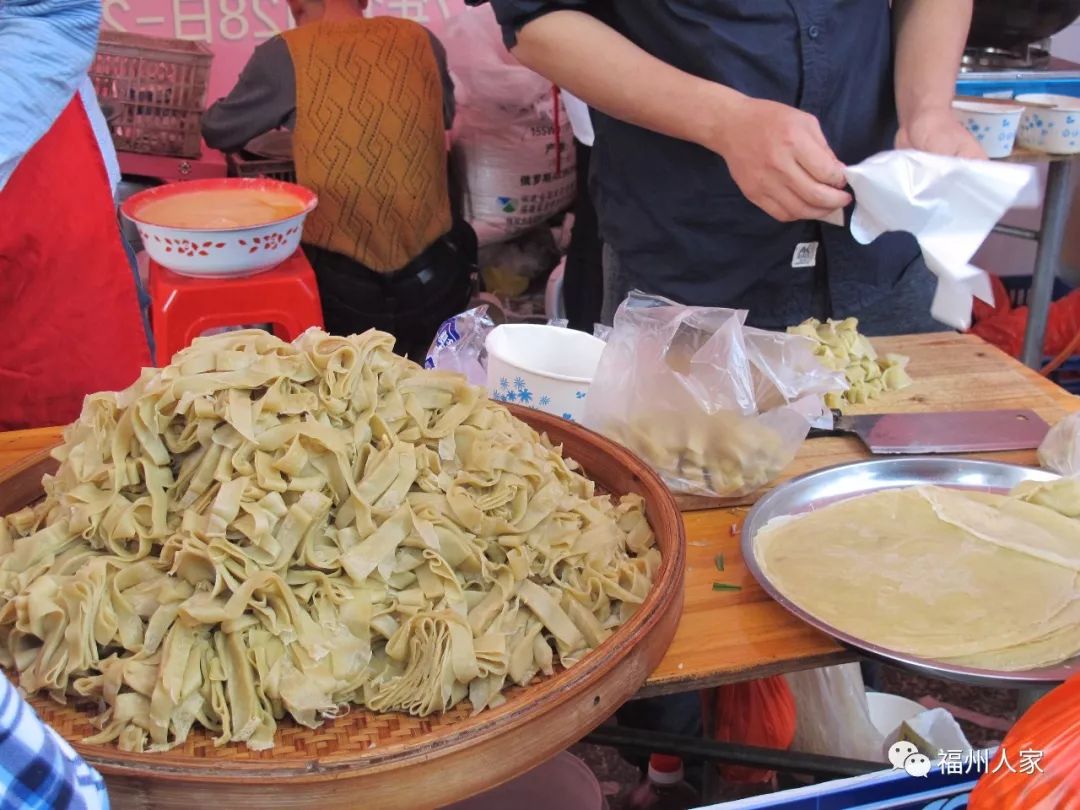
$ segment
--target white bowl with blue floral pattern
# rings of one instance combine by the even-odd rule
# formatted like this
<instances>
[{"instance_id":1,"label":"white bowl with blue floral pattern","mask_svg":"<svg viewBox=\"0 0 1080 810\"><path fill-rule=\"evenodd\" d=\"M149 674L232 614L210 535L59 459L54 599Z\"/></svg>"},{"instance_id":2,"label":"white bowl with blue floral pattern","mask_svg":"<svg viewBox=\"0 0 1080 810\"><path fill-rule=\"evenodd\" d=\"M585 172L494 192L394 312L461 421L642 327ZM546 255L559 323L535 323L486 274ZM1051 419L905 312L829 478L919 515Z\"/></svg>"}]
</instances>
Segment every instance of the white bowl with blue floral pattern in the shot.
<instances>
[{"instance_id":1,"label":"white bowl with blue floral pattern","mask_svg":"<svg viewBox=\"0 0 1080 810\"><path fill-rule=\"evenodd\" d=\"M536 324L503 324L488 333L485 343L487 354L487 387L491 399L541 410L571 421L581 422L588 391L605 345L603 341L587 333L560 327Z\"/></svg>"},{"instance_id":2,"label":"white bowl with blue floral pattern","mask_svg":"<svg viewBox=\"0 0 1080 810\"><path fill-rule=\"evenodd\" d=\"M1007 105L955 100L951 106L957 119L978 141L990 158L998 158L1007 157L1012 152L1022 114L1025 108L1020 105Z\"/></svg>"},{"instance_id":3,"label":"white bowl with blue floral pattern","mask_svg":"<svg viewBox=\"0 0 1080 810\"><path fill-rule=\"evenodd\" d=\"M1016 97L1016 102L1053 106L1026 107L1021 120L1017 138L1020 145L1030 149L1055 154L1071 154L1080 152L1080 98L1050 94L1024 94Z\"/></svg>"}]
</instances>

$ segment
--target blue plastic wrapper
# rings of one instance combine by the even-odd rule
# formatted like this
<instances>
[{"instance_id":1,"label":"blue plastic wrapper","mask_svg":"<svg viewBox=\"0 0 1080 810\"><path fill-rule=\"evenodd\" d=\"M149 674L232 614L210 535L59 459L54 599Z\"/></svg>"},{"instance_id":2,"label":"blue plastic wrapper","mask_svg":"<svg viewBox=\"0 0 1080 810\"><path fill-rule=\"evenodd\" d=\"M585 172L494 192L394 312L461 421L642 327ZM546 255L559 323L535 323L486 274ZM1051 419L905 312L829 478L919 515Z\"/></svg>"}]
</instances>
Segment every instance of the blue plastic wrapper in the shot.
<instances>
[{"instance_id":1,"label":"blue plastic wrapper","mask_svg":"<svg viewBox=\"0 0 1080 810\"><path fill-rule=\"evenodd\" d=\"M775 793L698 809L701 810L962 810L967 807L968 797L976 782L978 776L945 774L938 768L934 768L926 777L911 776L900 770L886 771L853 778L837 780L814 786Z\"/></svg>"},{"instance_id":2,"label":"blue plastic wrapper","mask_svg":"<svg viewBox=\"0 0 1080 810\"><path fill-rule=\"evenodd\" d=\"M487 313L487 306L483 305L459 314L445 321L437 332L424 363L424 368L461 373L474 385L484 386L486 382L486 356L484 346L486 337L495 325Z\"/></svg>"}]
</instances>

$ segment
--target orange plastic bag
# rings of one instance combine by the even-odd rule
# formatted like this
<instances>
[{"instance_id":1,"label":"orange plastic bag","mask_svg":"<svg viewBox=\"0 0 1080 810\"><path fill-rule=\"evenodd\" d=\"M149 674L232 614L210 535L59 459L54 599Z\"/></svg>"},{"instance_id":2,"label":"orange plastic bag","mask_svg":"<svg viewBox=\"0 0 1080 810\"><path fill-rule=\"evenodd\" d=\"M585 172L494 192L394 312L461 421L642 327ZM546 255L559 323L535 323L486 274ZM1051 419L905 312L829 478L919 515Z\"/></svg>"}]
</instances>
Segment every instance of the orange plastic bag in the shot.
<instances>
[{"instance_id":1,"label":"orange plastic bag","mask_svg":"<svg viewBox=\"0 0 1080 810\"><path fill-rule=\"evenodd\" d=\"M722 686L705 694L706 717L713 717L713 735L716 740L786 750L794 739L796 728L796 710L794 697L785 679L781 675L762 679ZM721 765L718 769L721 777L730 782L753 784L768 782L774 775L773 771L750 768L745 766Z\"/></svg>"},{"instance_id":2,"label":"orange plastic bag","mask_svg":"<svg viewBox=\"0 0 1080 810\"><path fill-rule=\"evenodd\" d=\"M1080 801L1080 676L1074 676L1038 701L1022 716L1004 738L996 756L991 759L989 770L979 780L968 801L968 810L1079 810Z\"/></svg>"}]
</instances>

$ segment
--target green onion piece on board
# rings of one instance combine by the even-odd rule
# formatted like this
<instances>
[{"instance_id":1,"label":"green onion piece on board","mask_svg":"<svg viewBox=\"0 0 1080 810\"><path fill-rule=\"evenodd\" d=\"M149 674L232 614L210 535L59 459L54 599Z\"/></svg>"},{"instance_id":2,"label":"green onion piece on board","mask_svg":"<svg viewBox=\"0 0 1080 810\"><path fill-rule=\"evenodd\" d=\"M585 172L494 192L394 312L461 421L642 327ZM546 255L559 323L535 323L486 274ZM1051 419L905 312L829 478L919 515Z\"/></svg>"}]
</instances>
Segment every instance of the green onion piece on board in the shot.
<instances>
[{"instance_id":1,"label":"green onion piece on board","mask_svg":"<svg viewBox=\"0 0 1080 810\"><path fill-rule=\"evenodd\" d=\"M741 586L737 585L717 582L714 582L712 586L713 591L741 591Z\"/></svg>"}]
</instances>

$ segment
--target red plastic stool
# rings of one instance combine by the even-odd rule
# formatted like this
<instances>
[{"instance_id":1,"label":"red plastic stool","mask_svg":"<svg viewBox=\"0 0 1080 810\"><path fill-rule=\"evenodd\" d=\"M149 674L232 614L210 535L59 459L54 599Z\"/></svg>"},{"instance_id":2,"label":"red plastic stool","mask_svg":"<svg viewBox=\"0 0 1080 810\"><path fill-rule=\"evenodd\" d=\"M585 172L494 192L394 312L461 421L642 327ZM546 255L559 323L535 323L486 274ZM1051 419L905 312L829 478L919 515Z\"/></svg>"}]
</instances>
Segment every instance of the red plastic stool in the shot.
<instances>
[{"instance_id":1,"label":"red plastic stool","mask_svg":"<svg viewBox=\"0 0 1080 810\"><path fill-rule=\"evenodd\" d=\"M242 277L194 277L177 274L151 261L149 268L149 289L151 300L151 319L156 345L156 364L166 366L176 352L188 346L196 337L213 328L256 323L271 323L276 336L290 342L311 326L323 326L319 294L314 273L302 250L298 251L274 269Z\"/></svg>"}]
</instances>

